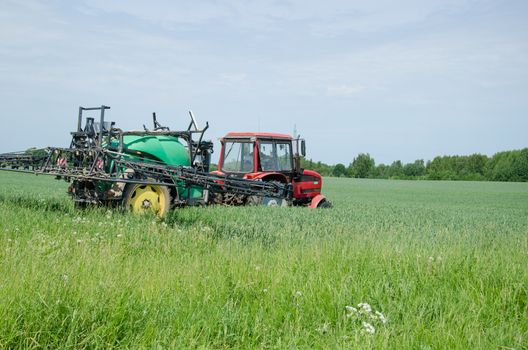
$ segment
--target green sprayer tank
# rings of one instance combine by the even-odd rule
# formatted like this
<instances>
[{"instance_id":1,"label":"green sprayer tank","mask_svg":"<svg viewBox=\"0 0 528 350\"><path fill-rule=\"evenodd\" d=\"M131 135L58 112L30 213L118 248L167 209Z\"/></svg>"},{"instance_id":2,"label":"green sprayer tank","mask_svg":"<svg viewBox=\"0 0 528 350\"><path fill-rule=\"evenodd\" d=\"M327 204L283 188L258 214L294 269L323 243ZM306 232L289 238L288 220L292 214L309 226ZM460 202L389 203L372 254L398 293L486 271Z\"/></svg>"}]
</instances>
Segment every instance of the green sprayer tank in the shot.
<instances>
[{"instance_id":1,"label":"green sprayer tank","mask_svg":"<svg viewBox=\"0 0 528 350\"><path fill-rule=\"evenodd\" d=\"M170 166L190 166L190 156L187 147L183 145L177 137L171 136L147 136L125 135L123 141L123 149L125 153L133 154L140 157L145 161L152 159L163 163ZM189 198L202 198L202 189L198 187L184 188L181 184L178 188L178 195L180 199Z\"/></svg>"}]
</instances>

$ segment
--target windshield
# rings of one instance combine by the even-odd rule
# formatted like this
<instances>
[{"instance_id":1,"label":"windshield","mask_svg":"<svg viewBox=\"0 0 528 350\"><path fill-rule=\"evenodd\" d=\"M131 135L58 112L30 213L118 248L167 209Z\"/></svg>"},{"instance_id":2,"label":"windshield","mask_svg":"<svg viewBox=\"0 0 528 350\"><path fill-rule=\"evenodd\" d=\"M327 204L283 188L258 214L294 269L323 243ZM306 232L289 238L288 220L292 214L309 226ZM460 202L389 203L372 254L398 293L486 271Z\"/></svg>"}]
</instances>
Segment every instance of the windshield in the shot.
<instances>
[{"instance_id":1,"label":"windshield","mask_svg":"<svg viewBox=\"0 0 528 350\"><path fill-rule=\"evenodd\" d=\"M236 141L225 142L224 148L225 152L222 166L222 170L226 172L252 172L254 168L253 167L253 145L252 143Z\"/></svg>"},{"instance_id":2,"label":"windshield","mask_svg":"<svg viewBox=\"0 0 528 350\"><path fill-rule=\"evenodd\" d=\"M259 145L260 164L261 164L262 171L292 171L291 145L289 142L283 142L261 141Z\"/></svg>"}]
</instances>

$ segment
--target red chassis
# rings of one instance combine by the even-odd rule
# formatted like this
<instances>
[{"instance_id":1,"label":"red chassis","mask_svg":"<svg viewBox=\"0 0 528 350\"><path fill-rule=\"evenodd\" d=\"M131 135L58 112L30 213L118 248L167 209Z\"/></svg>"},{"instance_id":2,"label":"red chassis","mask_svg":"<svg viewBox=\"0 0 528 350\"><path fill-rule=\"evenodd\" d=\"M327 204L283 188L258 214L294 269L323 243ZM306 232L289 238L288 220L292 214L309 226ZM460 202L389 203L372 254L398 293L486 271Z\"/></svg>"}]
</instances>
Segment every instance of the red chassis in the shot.
<instances>
[{"instance_id":1,"label":"red chassis","mask_svg":"<svg viewBox=\"0 0 528 350\"><path fill-rule=\"evenodd\" d=\"M212 172L221 175L225 175L264 181L274 181L291 184L293 189L293 205L305 205L313 208L330 206L330 202L321 194L322 178L316 171L300 169L299 143L303 157L305 153L305 147L304 140L294 139L289 135L273 133L237 132L231 132L221 139L221 152L217 171ZM293 148L295 142L295 154Z\"/></svg>"}]
</instances>

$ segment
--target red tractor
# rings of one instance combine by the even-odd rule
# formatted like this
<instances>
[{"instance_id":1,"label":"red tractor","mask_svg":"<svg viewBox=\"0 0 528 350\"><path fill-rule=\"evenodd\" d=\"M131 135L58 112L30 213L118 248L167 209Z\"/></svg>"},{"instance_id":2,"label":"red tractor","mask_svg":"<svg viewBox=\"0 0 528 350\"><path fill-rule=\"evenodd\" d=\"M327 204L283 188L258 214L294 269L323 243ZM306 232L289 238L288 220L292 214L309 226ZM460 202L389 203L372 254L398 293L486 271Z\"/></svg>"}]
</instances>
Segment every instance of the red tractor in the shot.
<instances>
[{"instance_id":1,"label":"red tractor","mask_svg":"<svg viewBox=\"0 0 528 350\"><path fill-rule=\"evenodd\" d=\"M315 171L302 169L300 165L300 154L305 157L305 141L299 138L294 139L289 135L284 134L253 132L231 132L221 139L221 150L217 172L213 170L212 174L269 182L278 182L291 185L292 196L291 200L253 196L222 194L216 196L213 200L217 203L241 205L250 204L261 204L271 206L302 205L314 208L326 208L332 205L321 192L322 184L322 176Z\"/></svg>"}]
</instances>

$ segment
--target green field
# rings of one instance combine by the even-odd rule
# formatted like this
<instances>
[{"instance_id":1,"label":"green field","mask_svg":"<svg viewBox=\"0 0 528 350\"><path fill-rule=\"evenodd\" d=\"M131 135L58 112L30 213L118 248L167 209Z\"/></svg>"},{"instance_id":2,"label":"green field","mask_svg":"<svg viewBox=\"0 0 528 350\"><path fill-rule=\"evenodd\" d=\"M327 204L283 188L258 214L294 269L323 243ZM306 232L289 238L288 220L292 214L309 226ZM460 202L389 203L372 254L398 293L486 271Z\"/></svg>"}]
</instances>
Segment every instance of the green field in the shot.
<instances>
[{"instance_id":1,"label":"green field","mask_svg":"<svg viewBox=\"0 0 528 350\"><path fill-rule=\"evenodd\" d=\"M310 210L305 208L223 207L179 209L161 221L152 217L137 217L117 211L98 210L76 211L65 193L66 183L43 177L0 172L0 348L108 348L276 348L515 349L528 349L528 183L398 181L339 179L325 179L323 190L335 204L331 210ZM360 303L369 303L373 312L351 310ZM388 321L384 323L374 312L381 312Z\"/></svg>"}]
</instances>

